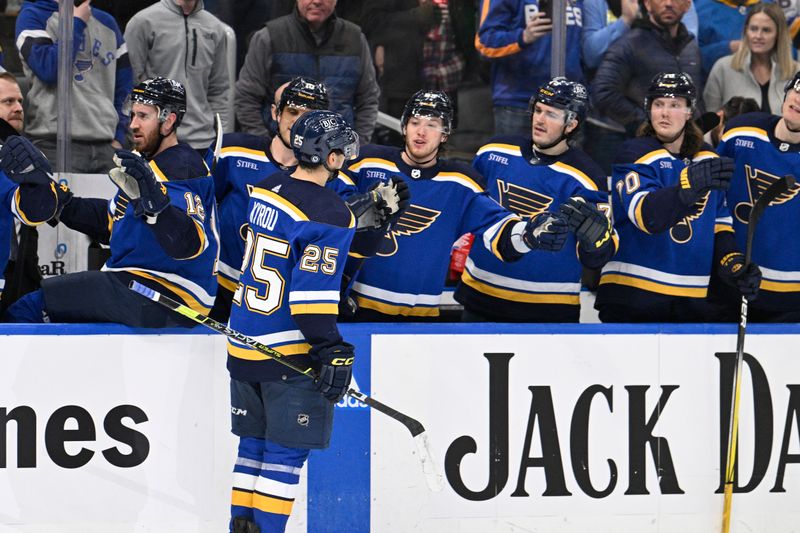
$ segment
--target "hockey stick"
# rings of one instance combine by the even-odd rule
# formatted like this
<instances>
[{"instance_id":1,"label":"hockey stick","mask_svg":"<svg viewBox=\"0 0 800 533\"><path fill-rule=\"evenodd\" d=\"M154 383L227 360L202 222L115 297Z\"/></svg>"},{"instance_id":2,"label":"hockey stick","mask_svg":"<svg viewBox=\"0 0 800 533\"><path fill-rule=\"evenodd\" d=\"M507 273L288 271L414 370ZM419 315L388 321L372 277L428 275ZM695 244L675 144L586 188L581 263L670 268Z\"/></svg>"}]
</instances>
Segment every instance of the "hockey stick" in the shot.
<instances>
[{"instance_id":1,"label":"hockey stick","mask_svg":"<svg viewBox=\"0 0 800 533\"><path fill-rule=\"evenodd\" d=\"M311 368L302 368L286 360L284 355L270 347L231 328L135 281L129 284L130 289L165 307L194 321L240 342L270 357L275 361L291 369L312 379L318 378L316 372ZM436 465L432 453L429 440L424 427L419 421L392 408L361 392L351 388L346 391L347 395L392 418L403 424L410 432L415 442L427 484L431 491L438 492L443 489L443 477Z\"/></svg>"},{"instance_id":2,"label":"hockey stick","mask_svg":"<svg viewBox=\"0 0 800 533\"><path fill-rule=\"evenodd\" d=\"M211 173L213 174L221 155L222 146L223 138L223 127L220 115L217 112L215 115L215 142L214 146L213 159L211 169Z\"/></svg>"},{"instance_id":3,"label":"hockey stick","mask_svg":"<svg viewBox=\"0 0 800 533\"><path fill-rule=\"evenodd\" d=\"M734 372L732 402L729 428L725 477L722 533L729 533L730 529L731 510L738 435L741 381L744 353L744 343L747 324L747 300L743 295L741 299L740 318L737 331L736 363ZM764 211L772 201L795 185L795 178L791 175L786 175L771 184L761 195L752 206L748 220L748 229L746 241L744 264L743 268L747 268L751 261L753 239L757 225Z\"/></svg>"}]
</instances>

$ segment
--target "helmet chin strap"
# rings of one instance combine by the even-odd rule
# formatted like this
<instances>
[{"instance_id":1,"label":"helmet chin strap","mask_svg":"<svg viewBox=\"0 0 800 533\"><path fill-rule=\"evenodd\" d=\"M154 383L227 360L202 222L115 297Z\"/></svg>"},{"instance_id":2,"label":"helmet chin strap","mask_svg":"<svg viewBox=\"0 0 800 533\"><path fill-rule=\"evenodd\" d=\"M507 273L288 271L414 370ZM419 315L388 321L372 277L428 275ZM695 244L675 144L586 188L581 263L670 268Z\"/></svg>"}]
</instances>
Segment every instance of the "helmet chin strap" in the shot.
<instances>
[{"instance_id":1,"label":"helmet chin strap","mask_svg":"<svg viewBox=\"0 0 800 533\"><path fill-rule=\"evenodd\" d=\"M418 166L425 165L437 159L439 150L440 149L438 146L433 156L429 159L424 161L420 161L413 157L404 147L403 152L408 158L410 160Z\"/></svg>"},{"instance_id":2,"label":"helmet chin strap","mask_svg":"<svg viewBox=\"0 0 800 533\"><path fill-rule=\"evenodd\" d=\"M784 118L784 124L787 130L791 132L792 133L800 133L800 129L792 129L791 126L790 128L788 123Z\"/></svg>"}]
</instances>

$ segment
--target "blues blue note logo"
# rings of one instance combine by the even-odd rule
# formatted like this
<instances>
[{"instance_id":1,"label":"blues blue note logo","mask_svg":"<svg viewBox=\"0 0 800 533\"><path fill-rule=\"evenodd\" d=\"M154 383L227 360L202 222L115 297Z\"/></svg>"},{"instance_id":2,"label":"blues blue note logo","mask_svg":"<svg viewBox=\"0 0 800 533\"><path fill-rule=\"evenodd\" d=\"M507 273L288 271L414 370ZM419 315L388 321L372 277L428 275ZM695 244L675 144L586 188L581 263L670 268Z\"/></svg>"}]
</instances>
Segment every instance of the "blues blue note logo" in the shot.
<instances>
[{"instance_id":1,"label":"blues blue note logo","mask_svg":"<svg viewBox=\"0 0 800 533\"><path fill-rule=\"evenodd\" d=\"M422 232L431 226L442 212L412 204L406 210L397 222L393 230L385 235L378 250L377 255L382 256L390 256L395 254L398 249L397 237L408 236Z\"/></svg>"},{"instance_id":2,"label":"blues blue note logo","mask_svg":"<svg viewBox=\"0 0 800 533\"><path fill-rule=\"evenodd\" d=\"M547 210L553 201L553 198L530 189L499 179L498 178L499 203L505 208L518 215L525 217L535 215Z\"/></svg>"},{"instance_id":3,"label":"blues blue note logo","mask_svg":"<svg viewBox=\"0 0 800 533\"><path fill-rule=\"evenodd\" d=\"M745 174L748 190L749 202L741 202L736 205L734 209L734 216L742 223L747 224L749 220L749 215L753 204L769 186L780 178L780 176L768 173L760 169L754 168L749 165L745 165ZM785 193L780 195L768 205L780 205L794 198L800 191L800 185L796 184Z\"/></svg>"}]
</instances>

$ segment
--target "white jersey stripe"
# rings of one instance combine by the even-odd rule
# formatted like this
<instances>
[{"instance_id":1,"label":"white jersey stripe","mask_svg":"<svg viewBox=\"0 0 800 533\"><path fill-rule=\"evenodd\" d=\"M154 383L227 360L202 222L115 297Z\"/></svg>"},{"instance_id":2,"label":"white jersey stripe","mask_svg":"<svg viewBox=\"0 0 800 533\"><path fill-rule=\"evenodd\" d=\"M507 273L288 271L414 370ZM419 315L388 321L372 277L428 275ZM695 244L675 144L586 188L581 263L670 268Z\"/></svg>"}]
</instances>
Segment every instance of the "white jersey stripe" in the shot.
<instances>
[{"instance_id":1,"label":"white jersey stripe","mask_svg":"<svg viewBox=\"0 0 800 533\"><path fill-rule=\"evenodd\" d=\"M711 276L693 276L673 274L633 264L616 261L610 261L602 270L602 274L614 273L625 274L634 276L676 286L687 287L698 287L707 288Z\"/></svg>"},{"instance_id":2,"label":"white jersey stripe","mask_svg":"<svg viewBox=\"0 0 800 533\"><path fill-rule=\"evenodd\" d=\"M522 291L536 293L554 293L577 294L580 292L580 283L550 282L534 282L522 280L500 275L481 269L475 265L472 259L468 258L465 265L467 270L476 280L485 282L497 286L518 291Z\"/></svg>"},{"instance_id":3,"label":"white jersey stripe","mask_svg":"<svg viewBox=\"0 0 800 533\"><path fill-rule=\"evenodd\" d=\"M325 301L339 302L340 291L291 291L289 294L289 302Z\"/></svg>"},{"instance_id":4,"label":"white jersey stripe","mask_svg":"<svg viewBox=\"0 0 800 533\"><path fill-rule=\"evenodd\" d=\"M411 306L422 305L435 306L439 305L441 297L441 293L435 295L427 294L419 294L399 293L386 290L356 282L353 286L353 291L368 297L373 297L395 304Z\"/></svg>"}]
</instances>

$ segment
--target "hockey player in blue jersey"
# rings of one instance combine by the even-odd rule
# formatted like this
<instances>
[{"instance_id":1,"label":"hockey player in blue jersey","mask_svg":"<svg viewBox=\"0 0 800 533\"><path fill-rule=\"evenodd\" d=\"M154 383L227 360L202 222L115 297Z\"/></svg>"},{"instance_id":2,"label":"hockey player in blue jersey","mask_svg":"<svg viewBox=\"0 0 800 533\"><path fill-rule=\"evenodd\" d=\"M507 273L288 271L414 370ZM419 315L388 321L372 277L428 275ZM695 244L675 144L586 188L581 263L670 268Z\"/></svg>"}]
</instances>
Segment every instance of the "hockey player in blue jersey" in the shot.
<instances>
[{"instance_id":1,"label":"hockey player in blue jersey","mask_svg":"<svg viewBox=\"0 0 800 533\"><path fill-rule=\"evenodd\" d=\"M530 100L532 137L498 136L478 150L472 165L487 179L487 192L501 205L523 218L549 212L562 212L573 230L560 252L531 252L515 263L503 263L483 246L473 246L454 298L464 305L463 321L533 322L579 322L582 266L599 270L616 251L616 237L611 226L605 174L583 151L569 146L568 141L586 117L587 91L583 85L560 77L545 83Z\"/></svg>"},{"instance_id":2,"label":"hockey player in blue jersey","mask_svg":"<svg viewBox=\"0 0 800 533\"><path fill-rule=\"evenodd\" d=\"M733 216L733 225L739 247L745 247L749 211L762 192L774 181L788 173L797 176L800 165L800 72L786 84L780 116L758 113L745 114L731 120L727 125L717 149L719 155L734 158L735 168L730 189L727 194L727 202ZM800 216L800 202L797 198L800 185L795 185L788 193L780 196L765 209L753 242L752 259L759 264L763 277L758 298L748 306L748 320L759 322L800 322L800 244L793 232L793 224ZM737 306L736 299L729 295L728 307L735 310Z\"/></svg>"},{"instance_id":3,"label":"hockey player in blue jersey","mask_svg":"<svg viewBox=\"0 0 800 533\"><path fill-rule=\"evenodd\" d=\"M366 321L422 320L437 317L452 245L459 236L469 232L476 235L476 246L483 246L500 260L515 261L533 249L559 251L567 239L568 223L560 213L543 212L524 220L501 206L486 193L486 185L481 175L468 165L439 158L439 151L451 132L453 112L452 102L445 93L437 91L418 91L407 103L401 118L404 137L404 148L365 146L360 157L348 170L354 176L360 190L367 190L377 182L399 177L408 184L412 202L385 236L376 256L365 262L352 287L352 294L358 306L356 319Z\"/></svg>"},{"instance_id":4,"label":"hockey player in blue jersey","mask_svg":"<svg viewBox=\"0 0 800 533\"><path fill-rule=\"evenodd\" d=\"M66 187L59 188L58 219L67 226L110 246L111 256L100 271L81 272L50 278L42 282L42 289L29 294L10 307L8 313L10 320L18 322L115 322L137 327L160 327L189 324L167 310L133 293L126 286L134 280L168 295L200 312L207 313L213 303L216 287L215 265L218 247L213 182L201 157L190 146L178 142L177 130L186 108L185 90L179 82L163 78L152 78L133 88L130 128L134 146L141 155L128 151L116 151L115 161L117 165L108 175L120 189L111 200L75 197Z\"/></svg>"},{"instance_id":5,"label":"hockey player in blue jersey","mask_svg":"<svg viewBox=\"0 0 800 533\"><path fill-rule=\"evenodd\" d=\"M57 206L56 186L49 176L50 167L43 155L27 140L14 134L3 138L0 150L0 238L4 244L0 246L0 296L5 288L4 274L8 262L15 220L29 226L36 226L48 220L54 216Z\"/></svg>"},{"instance_id":6,"label":"hockey player in blue jersey","mask_svg":"<svg viewBox=\"0 0 800 533\"><path fill-rule=\"evenodd\" d=\"M228 367L231 378L232 432L239 437L238 455L234 469L230 531L236 533L283 533L294 502L300 473L311 449L327 448L331 434L334 403L343 397L350 382L354 355L353 346L343 341L336 324L342 274L357 220L337 193L325 186L345 162L358 154L358 136L340 115L329 111L310 111L297 120L291 131L292 145L299 164L296 169L273 174L253 187L247 211L246 249L230 316L231 327L274 348L296 365L305 368L312 367L320 374L317 381L291 371L243 343L228 340Z\"/></svg>"},{"instance_id":7,"label":"hockey player in blue jersey","mask_svg":"<svg viewBox=\"0 0 800 533\"><path fill-rule=\"evenodd\" d=\"M615 258L603 267L596 302L600 318L603 322L709 322L726 319L706 299L712 269L751 300L757 293L760 273L755 263L743 269L744 260L735 243L731 217L725 202L724 191L728 188L733 171L733 161L716 155L703 141L702 133L691 120L696 98L696 89L686 74L660 73L653 79L644 102L648 119L639 129L639 136L622 145L613 169L612 201L615 226L619 234L620 248Z\"/></svg>"},{"instance_id":8,"label":"hockey player in blue jersey","mask_svg":"<svg viewBox=\"0 0 800 533\"><path fill-rule=\"evenodd\" d=\"M276 90L276 103L271 107L275 133L271 139L243 133L224 134L220 151L213 144L207 152L206 161L212 169L220 215L220 229L221 245L218 272L218 293L211 316L220 321L226 321L230 313L231 300L237 284L244 249L246 225L246 209L249 198L249 191L254 184L279 171L293 171L298 163L289 140L291 127L300 116L310 110L323 110L328 108L329 102L325 85L310 78L297 77L284 84ZM346 174L339 172L326 186L353 203L354 210L361 214L373 212L378 208L374 201L370 201L375 195L361 195L355 199L356 186ZM374 247L370 242L363 243L362 238L361 255L368 256ZM382 188L382 192L391 200L393 191ZM377 234L370 241L379 239Z\"/></svg>"}]
</instances>

